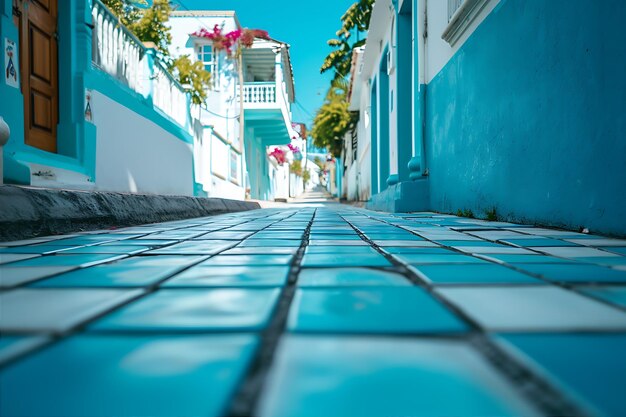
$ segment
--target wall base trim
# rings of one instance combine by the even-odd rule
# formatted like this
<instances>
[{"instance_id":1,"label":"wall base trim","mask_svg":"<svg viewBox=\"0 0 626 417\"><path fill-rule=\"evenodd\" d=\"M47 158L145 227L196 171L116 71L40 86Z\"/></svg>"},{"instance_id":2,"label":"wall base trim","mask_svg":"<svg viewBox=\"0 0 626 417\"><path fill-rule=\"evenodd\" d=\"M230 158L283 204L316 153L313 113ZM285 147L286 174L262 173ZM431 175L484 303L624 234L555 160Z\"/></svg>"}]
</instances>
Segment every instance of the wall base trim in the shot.
<instances>
[{"instance_id":1,"label":"wall base trim","mask_svg":"<svg viewBox=\"0 0 626 417\"><path fill-rule=\"evenodd\" d=\"M373 196L366 205L366 209L396 213L423 211L429 211L430 207L429 182L427 178L414 181L407 181L398 183L389 187L385 190Z\"/></svg>"}]
</instances>

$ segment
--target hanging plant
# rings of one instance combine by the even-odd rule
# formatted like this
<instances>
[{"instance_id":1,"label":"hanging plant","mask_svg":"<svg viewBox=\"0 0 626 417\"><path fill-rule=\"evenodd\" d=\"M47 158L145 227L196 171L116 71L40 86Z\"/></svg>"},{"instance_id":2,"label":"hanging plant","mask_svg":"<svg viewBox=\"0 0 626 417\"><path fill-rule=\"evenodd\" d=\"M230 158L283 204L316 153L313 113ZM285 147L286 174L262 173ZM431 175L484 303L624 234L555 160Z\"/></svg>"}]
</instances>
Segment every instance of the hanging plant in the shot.
<instances>
[{"instance_id":1,"label":"hanging plant","mask_svg":"<svg viewBox=\"0 0 626 417\"><path fill-rule=\"evenodd\" d=\"M276 146L268 155L269 157L273 157L279 165L282 165L287 162L287 155L285 151L277 147Z\"/></svg>"},{"instance_id":2,"label":"hanging plant","mask_svg":"<svg viewBox=\"0 0 626 417\"><path fill-rule=\"evenodd\" d=\"M210 39L215 50L220 51L224 50L229 57L234 56L232 55L238 56L242 48L251 48L255 39L270 39L268 32L260 29L250 29L246 28L242 29L238 29L227 33L224 33L221 27L216 24L212 31L203 28L191 34L191 36Z\"/></svg>"}]
</instances>

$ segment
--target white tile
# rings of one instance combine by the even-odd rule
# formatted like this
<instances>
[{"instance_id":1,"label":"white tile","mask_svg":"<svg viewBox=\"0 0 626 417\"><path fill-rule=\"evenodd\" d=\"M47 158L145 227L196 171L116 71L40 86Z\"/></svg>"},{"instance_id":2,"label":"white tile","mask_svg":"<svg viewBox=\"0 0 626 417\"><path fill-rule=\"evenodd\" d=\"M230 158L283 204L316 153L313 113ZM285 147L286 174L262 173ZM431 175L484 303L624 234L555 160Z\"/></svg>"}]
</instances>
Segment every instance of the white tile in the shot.
<instances>
[{"instance_id":1,"label":"white tile","mask_svg":"<svg viewBox=\"0 0 626 417\"><path fill-rule=\"evenodd\" d=\"M489 287L475 288L466 287L462 288L443 288L436 290L459 307L485 327L491 330L510 331L528 331L593 330L599 329L608 330L626 330L626 313L570 291L554 287L518 287L514 288L498 287Z\"/></svg>"},{"instance_id":2,"label":"white tile","mask_svg":"<svg viewBox=\"0 0 626 417\"><path fill-rule=\"evenodd\" d=\"M20 289L0 294L0 330L5 331L59 332L67 330L95 316L140 294L142 290L92 289Z\"/></svg>"},{"instance_id":3,"label":"white tile","mask_svg":"<svg viewBox=\"0 0 626 417\"><path fill-rule=\"evenodd\" d=\"M592 248L584 247L535 247L534 250L545 253L555 256L566 258L595 257L614 257L621 256L613 253Z\"/></svg>"},{"instance_id":4,"label":"white tile","mask_svg":"<svg viewBox=\"0 0 626 417\"><path fill-rule=\"evenodd\" d=\"M0 267L0 288L12 287L31 282L42 278L67 272L77 268L73 266L23 266L13 267L9 265Z\"/></svg>"}]
</instances>

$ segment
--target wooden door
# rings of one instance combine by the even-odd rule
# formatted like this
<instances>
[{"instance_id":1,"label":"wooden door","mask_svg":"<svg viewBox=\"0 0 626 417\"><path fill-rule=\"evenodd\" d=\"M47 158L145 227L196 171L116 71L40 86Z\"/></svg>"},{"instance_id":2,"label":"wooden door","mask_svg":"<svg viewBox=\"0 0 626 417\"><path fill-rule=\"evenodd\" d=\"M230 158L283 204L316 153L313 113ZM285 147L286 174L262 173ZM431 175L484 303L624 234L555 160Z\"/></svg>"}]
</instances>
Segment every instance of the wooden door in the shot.
<instances>
[{"instance_id":1,"label":"wooden door","mask_svg":"<svg viewBox=\"0 0 626 417\"><path fill-rule=\"evenodd\" d=\"M58 8L57 0L15 0L20 23L20 39L22 90L24 97L25 131L25 143L32 146L51 152L57 152L58 94L57 18Z\"/></svg>"}]
</instances>

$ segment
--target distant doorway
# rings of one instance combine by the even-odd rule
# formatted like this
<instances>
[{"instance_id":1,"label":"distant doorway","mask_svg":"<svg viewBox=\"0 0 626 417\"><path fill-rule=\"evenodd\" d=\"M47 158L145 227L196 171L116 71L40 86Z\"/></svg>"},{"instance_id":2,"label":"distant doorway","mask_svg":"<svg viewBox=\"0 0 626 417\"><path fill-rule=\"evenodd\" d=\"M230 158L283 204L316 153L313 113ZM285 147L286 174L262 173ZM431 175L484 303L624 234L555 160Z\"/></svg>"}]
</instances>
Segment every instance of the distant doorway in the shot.
<instances>
[{"instance_id":1,"label":"distant doorway","mask_svg":"<svg viewBox=\"0 0 626 417\"><path fill-rule=\"evenodd\" d=\"M57 127L59 115L58 100L58 58L57 27L58 5L57 0L14 0L14 11L19 29L20 58L21 62L21 87L24 98L25 144L50 152L57 152Z\"/></svg>"}]
</instances>

